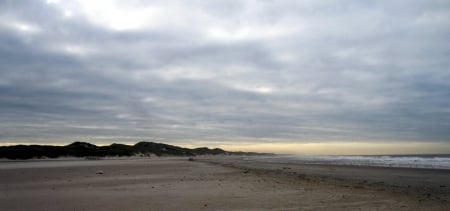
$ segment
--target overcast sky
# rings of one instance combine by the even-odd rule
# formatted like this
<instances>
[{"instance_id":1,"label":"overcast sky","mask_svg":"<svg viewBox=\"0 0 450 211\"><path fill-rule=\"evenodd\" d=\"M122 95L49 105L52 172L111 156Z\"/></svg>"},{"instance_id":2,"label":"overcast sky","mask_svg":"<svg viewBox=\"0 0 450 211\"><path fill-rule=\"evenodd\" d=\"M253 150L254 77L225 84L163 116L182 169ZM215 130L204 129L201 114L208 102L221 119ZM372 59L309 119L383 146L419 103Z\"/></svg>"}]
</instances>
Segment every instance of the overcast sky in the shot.
<instances>
[{"instance_id":1,"label":"overcast sky","mask_svg":"<svg viewBox=\"0 0 450 211\"><path fill-rule=\"evenodd\" d=\"M450 143L450 1L429 0L387 1L346 0L342 1L240 1L125 1L84 0L74 1L28 1L2 0L0 4L0 143L66 143L82 140L98 143L153 141L203 145L232 142L263 143L317 143L341 141L352 142L431 142Z\"/></svg>"}]
</instances>

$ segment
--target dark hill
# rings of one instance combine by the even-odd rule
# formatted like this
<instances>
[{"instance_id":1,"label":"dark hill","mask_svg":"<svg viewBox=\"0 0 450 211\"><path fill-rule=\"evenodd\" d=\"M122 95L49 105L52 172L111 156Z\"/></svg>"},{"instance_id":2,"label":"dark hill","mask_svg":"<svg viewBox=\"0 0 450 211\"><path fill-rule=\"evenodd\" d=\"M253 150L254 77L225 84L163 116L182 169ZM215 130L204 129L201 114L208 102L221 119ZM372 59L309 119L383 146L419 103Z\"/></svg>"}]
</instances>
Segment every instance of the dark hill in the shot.
<instances>
[{"instance_id":1,"label":"dark hill","mask_svg":"<svg viewBox=\"0 0 450 211\"><path fill-rule=\"evenodd\" d=\"M160 143L148 142L139 142L133 146L135 152L138 153L148 154L149 153L155 154L159 156L164 155L188 156L192 156L195 155L192 151L191 149Z\"/></svg>"},{"instance_id":2,"label":"dark hill","mask_svg":"<svg viewBox=\"0 0 450 211\"><path fill-rule=\"evenodd\" d=\"M0 146L0 158L17 159L44 158L44 157L55 158L63 156L86 157L124 156L131 156L141 154L148 155L153 154L159 156L184 156L207 155L265 155L260 153L244 152L229 152L219 148L211 149L206 147L191 149L161 143L149 142L140 142L132 146L131 145L119 144L115 143L108 146L98 146L85 142L75 142L65 146L35 145L26 145L4 146Z\"/></svg>"},{"instance_id":3,"label":"dark hill","mask_svg":"<svg viewBox=\"0 0 450 211\"><path fill-rule=\"evenodd\" d=\"M196 148L191 150L196 154L200 155L209 154L214 155L227 154L227 152L222 149L218 148L212 149L210 149L206 147L202 147L200 148Z\"/></svg>"},{"instance_id":4,"label":"dark hill","mask_svg":"<svg viewBox=\"0 0 450 211\"><path fill-rule=\"evenodd\" d=\"M87 149L97 149L98 147L96 145L85 142L74 142L71 144L70 144L66 146L70 148Z\"/></svg>"}]
</instances>

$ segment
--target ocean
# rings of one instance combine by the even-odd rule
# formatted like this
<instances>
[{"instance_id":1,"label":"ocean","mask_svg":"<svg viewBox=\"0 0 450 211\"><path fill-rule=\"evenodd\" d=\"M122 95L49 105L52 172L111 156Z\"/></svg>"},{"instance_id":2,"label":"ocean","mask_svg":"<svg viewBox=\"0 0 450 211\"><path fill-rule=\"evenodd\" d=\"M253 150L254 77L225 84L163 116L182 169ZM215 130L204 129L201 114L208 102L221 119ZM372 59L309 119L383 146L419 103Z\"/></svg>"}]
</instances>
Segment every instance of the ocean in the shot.
<instances>
[{"instance_id":1,"label":"ocean","mask_svg":"<svg viewBox=\"0 0 450 211\"><path fill-rule=\"evenodd\" d=\"M287 155L265 156L258 156L243 158L246 160L252 160L268 162L283 163L313 164L334 165L370 166L401 168L414 168L437 169L450 169L450 154L427 154L425 155L422 154L418 155L332 155Z\"/></svg>"}]
</instances>

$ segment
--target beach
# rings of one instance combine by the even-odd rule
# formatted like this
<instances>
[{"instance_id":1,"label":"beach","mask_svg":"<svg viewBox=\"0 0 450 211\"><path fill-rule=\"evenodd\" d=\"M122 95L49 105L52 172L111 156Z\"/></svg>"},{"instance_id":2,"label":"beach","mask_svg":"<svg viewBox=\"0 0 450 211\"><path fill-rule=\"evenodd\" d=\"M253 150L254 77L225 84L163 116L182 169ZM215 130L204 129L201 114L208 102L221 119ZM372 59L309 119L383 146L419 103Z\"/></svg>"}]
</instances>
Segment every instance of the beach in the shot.
<instances>
[{"instance_id":1,"label":"beach","mask_svg":"<svg viewBox=\"0 0 450 211\"><path fill-rule=\"evenodd\" d=\"M188 162L188 157L162 157L140 158L106 159L97 160L69 159L15 161L4 160L0 162L0 210L446 210L450 209L449 186L450 170L388 168L322 165L303 165L259 162L246 160L238 156L203 156Z\"/></svg>"}]
</instances>

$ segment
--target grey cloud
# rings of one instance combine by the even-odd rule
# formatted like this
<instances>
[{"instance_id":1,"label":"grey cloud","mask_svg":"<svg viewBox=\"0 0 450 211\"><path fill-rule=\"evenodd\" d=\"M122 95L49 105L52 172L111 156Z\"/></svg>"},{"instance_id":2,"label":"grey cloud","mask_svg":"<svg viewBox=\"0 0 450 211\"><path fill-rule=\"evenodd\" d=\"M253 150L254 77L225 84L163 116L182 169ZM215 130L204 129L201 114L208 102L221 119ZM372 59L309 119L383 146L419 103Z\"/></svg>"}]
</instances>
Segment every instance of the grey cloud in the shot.
<instances>
[{"instance_id":1,"label":"grey cloud","mask_svg":"<svg viewBox=\"0 0 450 211\"><path fill-rule=\"evenodd\" d=\"M179 16L163 16L156 25L134 30L117 31L101 25L76 9L72 18L62 18L61 5L51 5L38 1L25 4L19 1L5 1L0 4L1 17L0 35L0 142L69 142L80 138L99 142L148 140L181 141L271 141L294 142L325 141L450 141L450 114L450 79L448 54L449 18L450 4L440 1L353 1L335 2L299 1L213 2L195 1L188 5L179 2L153 3ZM15 21L38 28L32 33L16 28ZM219 29L217 37L209 35L210 29Z\"/></svg>"}]
</instances>

